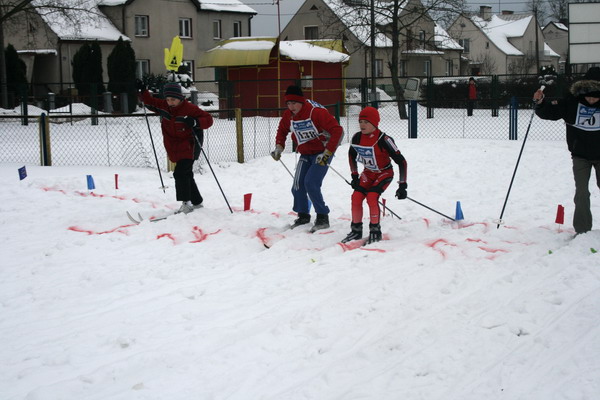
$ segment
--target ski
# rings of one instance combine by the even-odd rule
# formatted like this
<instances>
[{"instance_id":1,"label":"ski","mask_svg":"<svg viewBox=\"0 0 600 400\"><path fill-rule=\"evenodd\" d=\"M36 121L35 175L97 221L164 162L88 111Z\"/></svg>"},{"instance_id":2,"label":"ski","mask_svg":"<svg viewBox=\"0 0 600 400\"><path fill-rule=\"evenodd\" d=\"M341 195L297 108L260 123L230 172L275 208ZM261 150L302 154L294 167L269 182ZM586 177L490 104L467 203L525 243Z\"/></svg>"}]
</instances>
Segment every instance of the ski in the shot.
<instances>
[{"instance_id":1,"label":"ski","mask_svg":"<svg viewBox=\"0 0 600 400\"><path fill-rule=\"evenodd\" d=\"M135 223L136 224L140 224L143 220L143 218L139 212L138 214L138 218L140 219L135 219L130 213L129 211L126 211L127 216L131 222Z\"/></svg>"}]
</instances>

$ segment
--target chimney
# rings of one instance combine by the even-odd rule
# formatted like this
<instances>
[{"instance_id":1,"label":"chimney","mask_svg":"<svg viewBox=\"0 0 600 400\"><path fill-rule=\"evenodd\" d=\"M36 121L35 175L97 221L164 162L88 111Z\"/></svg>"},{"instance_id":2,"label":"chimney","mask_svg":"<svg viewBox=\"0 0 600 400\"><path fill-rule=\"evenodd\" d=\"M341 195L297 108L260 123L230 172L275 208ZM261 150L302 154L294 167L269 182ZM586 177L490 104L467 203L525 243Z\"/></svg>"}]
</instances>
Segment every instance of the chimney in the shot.
<instances>
[{"instance_id":1,"label":"chimney","mask_svg":"<svg viewBox=\"0 0 600 400\"><path fill-rule=\"evenodd\" d=\"M510 10L502 10L502 15L513 15L514 13L514 11Z\"/></svg>"},{"instance_id":2,"label":"chimney","mask_svg":"<svg viewBox=\"0 0 600 400\"><path fill-rule=\"evenodd\" d=\"M480 17L484 20L489 21L491 20L492 12L492 7L490 6L480 6Z\"/></svg>"}]
</instances>

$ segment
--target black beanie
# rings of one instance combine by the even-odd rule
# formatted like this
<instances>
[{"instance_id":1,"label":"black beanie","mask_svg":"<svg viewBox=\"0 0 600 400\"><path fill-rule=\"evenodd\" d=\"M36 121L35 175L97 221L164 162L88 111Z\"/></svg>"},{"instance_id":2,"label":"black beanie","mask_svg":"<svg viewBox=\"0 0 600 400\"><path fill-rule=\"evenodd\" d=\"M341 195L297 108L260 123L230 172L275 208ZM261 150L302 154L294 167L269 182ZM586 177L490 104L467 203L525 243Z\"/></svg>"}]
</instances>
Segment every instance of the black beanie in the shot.
<instances>
[{"instance_id":1,"label":"black beanie","mask_svg":"<svg viewBox=\"0 0 600 400\"><path fill-rule=\"evenodd\" d=\"M294 101L296 102L303 103L305 100L303 93L300 87L293 85L287 88L285 93L285 97L284 98L286 102L289 101Z\"/></svg>"}]
</instances>

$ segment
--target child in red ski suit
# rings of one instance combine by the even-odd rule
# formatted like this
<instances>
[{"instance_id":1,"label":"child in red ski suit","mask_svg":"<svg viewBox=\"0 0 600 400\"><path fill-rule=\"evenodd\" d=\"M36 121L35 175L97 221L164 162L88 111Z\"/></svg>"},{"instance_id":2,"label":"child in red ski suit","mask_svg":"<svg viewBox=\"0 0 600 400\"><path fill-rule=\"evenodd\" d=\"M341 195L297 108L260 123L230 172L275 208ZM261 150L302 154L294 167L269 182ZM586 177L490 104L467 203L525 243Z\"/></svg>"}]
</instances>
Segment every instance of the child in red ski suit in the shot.
<instances>
[{"instance_id":1,"label":"child in red ski suit","mask_svg":"<svg viewBox=\"0 0 600 400\"><path fill-rule=\"evenodd\" d=\"M393 180L394 173L391 161L392 160L399 166L399 186L396 192L397 199L407 199L407 185L406 181L407 169L407 164L404 157L396 146L394 140L378 129L380 119L379 112L374 107L366 107L359 113L359 122L361 131L354 134L349 151L349 161L352 179L351 184L354 190L351 198L352 210L352 216L351 231L342 242L346 242L362 238L363 230L363 202L365 198L369 207L369 236L367 243L378 242L381 238L379 197ZM364 165L364 170L359 176L357 166L357 161Z\"/></svg>"},{"instance_id":2,"label":"child in red ski suit","mask_svg":"<svg viewBox=\"0 0 600 400\"><path fill-rule=\"evenodd\" d=\"M176 213L188 213L202 206L203 199L194 180L193 164L199 157L203 140L203 129L209 128L213 123L212 116L195 105L187 101L183 95L181 87L178 83L168 83L164 85L163 91L164 99L155 98L146 88L142 81L138 82L139 98L149 109L159 114L160 118L164 144L169 160L177 164L173 173L175 181L176 199L182 202L181 206Z\"/></svg>"}]
</instances>

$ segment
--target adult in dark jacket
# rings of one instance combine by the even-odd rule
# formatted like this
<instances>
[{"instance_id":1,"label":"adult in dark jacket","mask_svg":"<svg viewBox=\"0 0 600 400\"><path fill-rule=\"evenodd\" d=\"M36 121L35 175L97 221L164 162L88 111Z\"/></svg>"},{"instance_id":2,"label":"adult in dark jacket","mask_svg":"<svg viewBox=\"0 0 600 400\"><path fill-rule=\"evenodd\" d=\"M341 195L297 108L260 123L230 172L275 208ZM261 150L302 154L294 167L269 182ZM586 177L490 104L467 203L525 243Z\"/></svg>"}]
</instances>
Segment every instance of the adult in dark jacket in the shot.
<instances>
[{"instance_id":1,"label":"adult in dark jacket","mask_svg":"<svg viewBox=\"0 0 600 400\"><path fill-rule=\"evenodd\" d=\"M359 114L360 131L353 135L348 154L352 180L351 184L354 190L351 197L352 213L351 231L342 242L346 242L362 238L363 228L363 202L366 198L369 209L369 234L368 243L376 242L381 240L380 214L379 198L393 180L394 173L391 161L393 160L399 167L399 186L395 195L400 199L407 199L407 164L404 157L396 146L392 138L379 130L380 115L376 108L366 107ZM357 162L364 164L364 169L359 176Z\"/></svg>"},{"instance_id":2,"label":"adult in dark jacket","mask_svg":"<svg viewBox=\"0 0 600 400\"><path fill-rule=\"evenodd\" d=\"M203 199L194 180L193 167L194 161L198 159L203 141L203 129L209 128L213 123L212 116L184 98L181 87L178 83L169 83L164 85L163 91L164 99L154 98L142 83L138 81L139 98L151 110L159 114L160 118L164 144L169 160L176 164L173 174L175 181L176 199L183 203L176 213L188 213L202 206Z\"/></svg>"},{"instance_id":3,"label":"adult in dark jacket","mask_svg":"<svg viewBox=\"0 0 600 400\"><path fill-rule=\"evenodd\" d=\"M562 99L549 101L544 99L544 93L540 90L536 91L534 98L537 104L535 112L541 119L556 120L563 119L566 124L566 136L568 148L571 153L575 186L573 226L577 234L584 233L591 230L593 218L590 207L590 199L589 184L592 168L595 168L596 184L600 189L600 67L591 67L583 79L574 83L570 88L570 93Z\"/></svg>"},{"instance_id":4,"label":"adult in dark jacket","mask_svg":"<svg viewBox=\"0 0 600 400\"><path fill-rule=\"evenodd\" d=\"M275 143L275 150L270 154L278 162L285 147L286 138L290 132L297 152L301 155L298 162L292 190L294 201L293 210L298 213L298 217L292 226L293 227L309 223L311 217L309 213L309 197L317 214L314 226L311 228L311 232L329 227L329 220L328 215L330 211L324 201L321 189L322 182L329 168L328 166L338 146L343 134L343 129L329 112L322 106L315 102L305 98L301 89L296 86L289 86L284 97L287 109L283 114L278 127Z\"/></svg>"}]
</instances>

